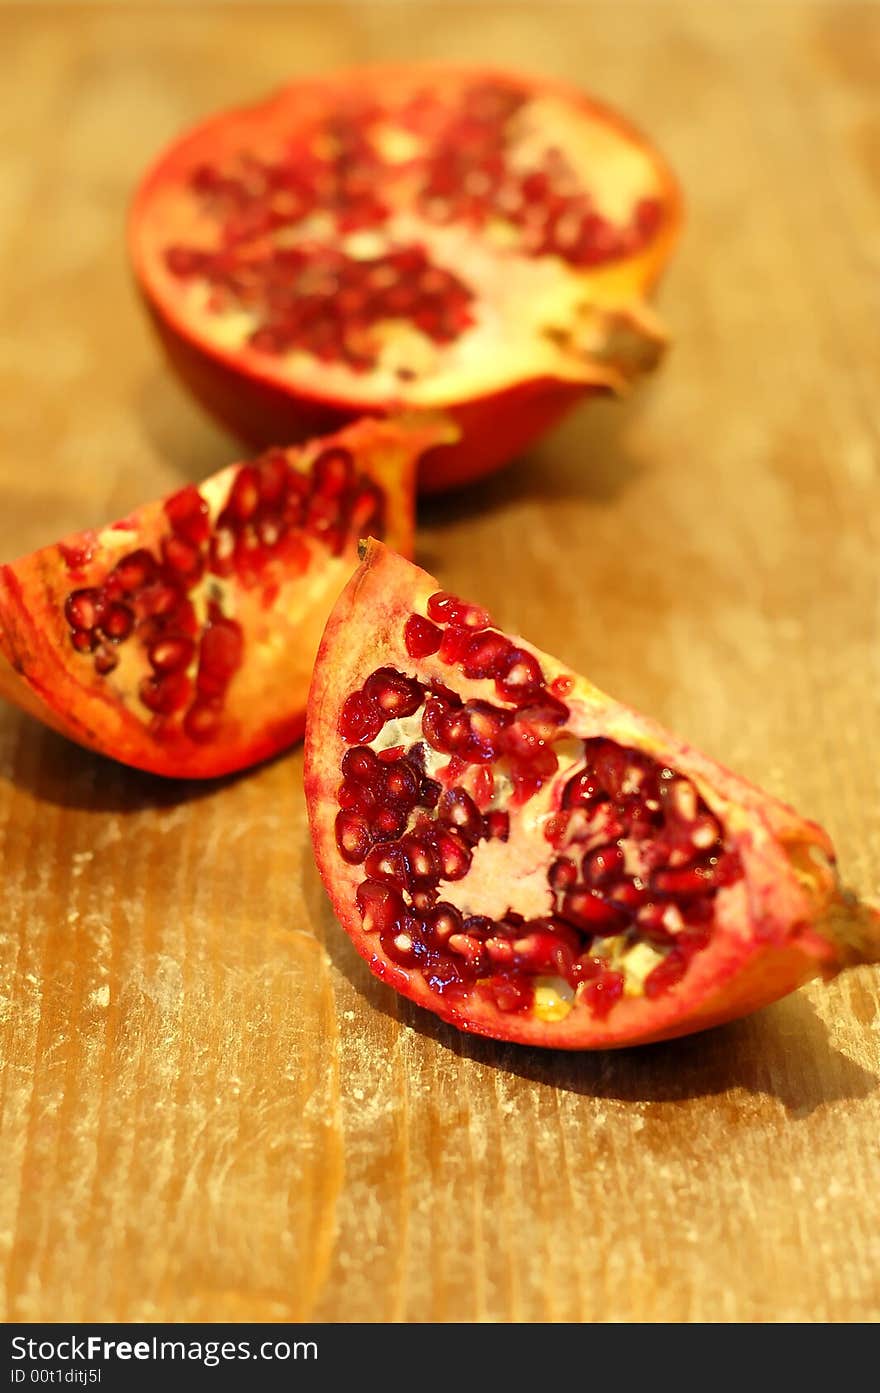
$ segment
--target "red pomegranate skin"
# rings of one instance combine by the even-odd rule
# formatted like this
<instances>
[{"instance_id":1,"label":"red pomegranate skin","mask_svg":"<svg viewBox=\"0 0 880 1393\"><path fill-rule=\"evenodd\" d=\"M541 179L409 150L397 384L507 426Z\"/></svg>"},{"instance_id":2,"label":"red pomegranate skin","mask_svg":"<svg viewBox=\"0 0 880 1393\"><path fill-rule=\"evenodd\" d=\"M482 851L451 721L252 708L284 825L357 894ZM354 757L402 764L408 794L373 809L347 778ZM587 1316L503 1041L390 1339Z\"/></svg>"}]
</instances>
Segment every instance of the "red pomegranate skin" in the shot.
<instances>
[{"instance_id":1,"label":"red pomegranate skin","mask_svg":"<svg viewBox=\"0 0 880 1393\"><path fill-rule=\"evenodd\" d=\"M657 150L621 116L566 83L514 73L435 64L369 67L300 80L259 104L222 112L174 140L137 187L129 222L129 248L137 283L170 362L200 403L255 449L334 430L360 415L426 408L443 411L457 421L458 439L426 453L419 470L419 491L433 493L468 483L501 467L548 431L577 401L596 393L620 393L660 359L666 335L646 304L677 242L683 212L677 182ZM311 282L292 298L289 276L272 267L270 331L254 315L271 239L278 234L289 258L300 226L311 255L341 254L352 234L378 234L392 251L402 246L428 258L428 271L448 277L451 328L432 321L413 352L402 350L400 372L378 376L360 342L369 336L355 310L336 313L339 295L302 325ZM219 331L219 316L192 295L198 276L187 262L209 245L220 250L208 273L223 309L252 315L250 338ZM378 114L424 140L423 153L397 164L383 163L363 136ZM412 276L399 283L410 299L401 321L427 323ZM413 118L420 92L446 112L446 126ZM442 182L449 210L439 222L427 197ZM314 230L306 216L316 208L333 214L334 225ZM426 345L436 356L440 372L415 368ZM576 168L556 167L560 131ZM345 133L334 156L320 151L337 126ZM473 111L474 102L492 105L492 93L504 119ZM341 316L339 337L328 345L327 314ZM521 170L525 143L538 139L537 152ZM477 347L455 356L480 325ZM339 372L341 355L358 370ZM467 196L475 179L483 194ZM288 348L272 348L272 333Z\"/></svg>"},{"instance_id":2,"label":"red pomegranate skin","mask_svg":"<svg viewBox=\"0 0 880 1393\"><path fill-rule=\"evenodd\" d=\"M569 1049L611 1048L672 1038L729 1021L776 1000L810 979L880 958L880 914L840 886L831 841L821 828L598 689L522 637L500 635L483 611L443 592L437 581L377 541L369 541L361 564L333 609L316 660L307 715L305 785L316 863L339 921L377 978L461 1030L519 1043ZM630 857L637 857L637 873L621 872ZM486 802L487 770L495 791Z\"/></svg>"},{"instance_id":3,"label":"red pomegranate skin","mask_svg":"<svg viewBox=\"0 0 880 1393\"><path fill-rule=\"evenodd\" d=\"M0 694L76 742L125 763L169 777L208 778L250 766L301 738L314 655L331 605L356 563L360 532L378 525L406 553L413 545L414 475L419 452L450 435L450 423L425 415L417 421L365 420L291 450L270 450L257 460L231 466L203 481L140 508L121 521L82 532L0 567Z\"/></svg>"}]
</instances>

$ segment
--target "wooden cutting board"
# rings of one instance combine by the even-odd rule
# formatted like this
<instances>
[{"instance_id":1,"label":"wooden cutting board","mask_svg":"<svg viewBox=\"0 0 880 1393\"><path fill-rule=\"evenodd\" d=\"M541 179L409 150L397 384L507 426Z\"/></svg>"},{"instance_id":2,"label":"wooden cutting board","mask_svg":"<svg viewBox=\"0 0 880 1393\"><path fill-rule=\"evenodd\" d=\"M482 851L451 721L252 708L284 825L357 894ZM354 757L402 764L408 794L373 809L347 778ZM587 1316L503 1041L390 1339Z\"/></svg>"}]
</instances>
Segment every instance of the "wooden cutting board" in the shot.
<instances>
[{"instance_id":1,"label":"wooden cutting board","mask_svg":"<svg viewBox=\"0 0 880 1393\"><path fill-rule=\"evenodd\" d=\"M250 775L209 786L177 786L112 766L4 708L0 717L2 1171L0 1185L3 1312L8 1319L637 1320L875 1321L880 1315L880 974L864 968L825 989L812 987L744 1022L678 1043L608 1055L568 1056L467 1040L373 982L330 913L309 852L298 749ZM680 173L689 201L689 227L660 300L676 344L660 375L625 404L591 405L497 479L423 509L419 559L451 586L830 828L848 880L864 894L880 889L880 558L878 264L880 233L880 8L872 4L560 3L495 5L465 4L7 6L0 13L4 74L0 216L1 554L8 558L214 470L237 454L168 377L130 286L122 242L127 199L143 164L186 122L314 68L386 57L480 58L564 75L623 108L655 135Z\"/></svg>"}]
</instances>

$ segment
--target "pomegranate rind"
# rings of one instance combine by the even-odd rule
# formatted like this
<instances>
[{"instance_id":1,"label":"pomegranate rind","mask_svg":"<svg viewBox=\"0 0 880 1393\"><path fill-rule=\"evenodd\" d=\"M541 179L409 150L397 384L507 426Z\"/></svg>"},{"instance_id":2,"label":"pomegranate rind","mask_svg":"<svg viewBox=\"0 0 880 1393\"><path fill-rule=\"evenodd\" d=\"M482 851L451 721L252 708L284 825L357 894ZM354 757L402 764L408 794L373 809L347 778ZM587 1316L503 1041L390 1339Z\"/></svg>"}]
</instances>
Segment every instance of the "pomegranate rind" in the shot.
<instances>
[{"instance_id":1,"label":"pomegranate rind","mask_svg":"<svg viewBox=\"0 0 880 1393\"><path fill-rule=\"evenodd\" d=\"M660 153L620 114L564 82L512 72L428 64L369 66L298 81L258 103L215 115L174 140L147 172L134 195L128 225L129 252L136 280L171 364L204 407L253 447L303 439L311 433L334 430L362 413L392 413L425 406L453 415L460 429L458 442L430 453L419 470L419 491L433 494L494 472L548 430L585 394L624 392L641 373L656 365L666 344L665 333L645 305L677 242L682 222L682 200L677 181ZM164 265L169 219L181 230L176 213L167 214L162 202L208 154L231 153L294 112L304 115L331 110L339 95L354 90L381 95L412 84L416 75L420 82L452 87L473 79L510 83L534 96L557 99L601 129L610 141L604 159L643 157L646 167L645 195L657 201L663 213L646 246L613 262L579 271L578 278L594 318L565 353L549 353L550 338L535 339L534 351L489 386L461 370L451 386L427 397L416 387L377 394L366 379L348 375L343 387L327 388L332 375L317 361L294 367L244 346L226 347L210 337L188 311L180 286ZM480 358L480 374L499 356L485 351Z\"/></svg>"},{"instance_id":2,"label":"pomegranate rind","mask_svg":"<svg viewBox=\"0 0 880 1393\"><path fill-rule=\"evenodd\" d=\"M155 722L134 692L95 672L87 656L74 651L64 609L70 591L101 583L124 552L157 546L170 530L163 498L142 506L121 522L73 535L0 568L0 694L75 742L132 766L168 777L205 778L232 772L266 759L302 737L312 664L329 609L356 563L358 538L351 534L338 556L310 538L305 569L275 565L270 587L244 587L236 577L225 581L225 602L245 633L244 659L231 681L216 736L202 743L187 737L179 721ZM350 451L360 472L383 490L386 501L386 536L410 555L414 536L414 476L419 452L455 434L448 421L423 415L416 420L364 420L289 453L290 461L305 466L325 449L338 446ZM241 466L236 463L203 481L198 491L214 512L224 503ZM79 554L86 558L78 568L64 558Z\"/></svg>"},{"instance_id":3,"label":"pomegranate rind","mask_svg":"<svg viewBox=\"0 0 880 1393\"><path fill-rule=\"evenodd\" d=\"M741 856L743 878L718 893L715 926L709 945L693 958L683 981L656 998L622 997L604 1020L595 1018L581 1001L561 1021L546 1021L531 1013L500 1011L488 994L476 989L456 1001L432 991L418 971L405 969L383 954L376 934L365 933L354 895L364 876L363 866L347 864L340 856L334 830L342 755L347 747L336 729L342 702L381 664L422 680L438 679L465 697L485 696L486 683L471 681L435 656L413 660L403 647L403 627L410 613L425 613L428 599L441 588L436 580L377 542L369 541L362 563L333 608L316 660L308 708L305 751L305 788L316 863L338 919L375 975L407 997L462 1030L503 1040L566 1049L610 1048L670 1039L729 1021L775 1001L815 976L832 977L844 966L880 957L880 916L840 889L830 838L819 826L708 758L654 722L619 703L520 636L508 636L539 661L549 685L557 678L570 679L568 731L582 739L603 736L646 754L688 777L726 830L727 842Z\"/></svg>"}]
</instances>

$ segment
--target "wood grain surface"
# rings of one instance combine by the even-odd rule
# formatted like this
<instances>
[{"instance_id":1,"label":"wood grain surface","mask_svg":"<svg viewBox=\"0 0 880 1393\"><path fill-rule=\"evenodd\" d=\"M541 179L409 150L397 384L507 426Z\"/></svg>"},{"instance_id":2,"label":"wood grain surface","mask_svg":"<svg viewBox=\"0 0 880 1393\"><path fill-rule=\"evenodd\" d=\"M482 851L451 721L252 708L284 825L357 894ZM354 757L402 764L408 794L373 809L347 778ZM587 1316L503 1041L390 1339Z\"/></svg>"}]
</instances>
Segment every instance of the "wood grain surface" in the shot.
<instances>
[{"instance_id":1,"label":"wood grain surface","mask_svg":"<svg viewBox=\"0 0 880 1393\"><path fill-rule=\"evenodd\" d=\"M591 1057L545 1053L459 1037L372 980L330 913L309 852L298 749L247 776L208 786L174 785L114 767L6 708L0 714L0 977L2 1310L7 1319L874 1321L880 1316L880 974L868 969L802 992L742 1023L674 1044ZM5 6L0 12L3 83L0 188L0 548L8 558L214 470L238 454L167 375L131 288L122 241L127 200L141 167L183 123L311 69L364 60L435 56L527 66L575 80L626 111L655 135L683 179L689 226L659 301L676 343L660 375L625 404L590 405L497 479L422 510L419 559L457 590L830 828L848 881L864 894L880 889L880 501L877 397L880 386L880 6L840 3L471 4Z\"/></svg>"}]
</instances>

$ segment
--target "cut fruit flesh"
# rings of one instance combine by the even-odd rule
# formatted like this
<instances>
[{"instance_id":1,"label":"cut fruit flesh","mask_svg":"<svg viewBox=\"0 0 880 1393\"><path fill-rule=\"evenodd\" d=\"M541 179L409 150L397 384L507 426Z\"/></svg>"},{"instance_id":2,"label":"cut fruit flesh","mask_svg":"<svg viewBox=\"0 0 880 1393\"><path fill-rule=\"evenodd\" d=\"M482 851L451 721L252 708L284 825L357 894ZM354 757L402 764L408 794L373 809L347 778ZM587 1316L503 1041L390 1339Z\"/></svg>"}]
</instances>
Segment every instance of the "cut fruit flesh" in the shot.
<instances>
[{"instance_id":1,"label":"cut fruit flesh","mask_svg":"<svg viewBox=\"0 0 880 1393\"><path fill-rule=\"evenodd\" d=\"M414 473L419 452L450 436L449 423L424 415L417 421L365 421L292 450L272 450L253 462L230 466L201 483L140 508L119 523L74 535L0 568L0 693L77 742L134 766L169 776L208 777L243 768L276 752L302 735L312 663L328 612L356 562L358 538L376 526L407 553L412 549Z\"/></svg>"},{"instance_id":2,"label":"cut fruit flesh","mask_svg":"<svg viewBox=\"0 0 880 1393\"><path fill-rule=\"evenodd\" d=\"M487 472L522 447L586 390L618 391L657 360L664 336L643 300L671 253L681 216L677 188L661 157L618 116L564 85L512 74L417 66L357 70L297 83L257 106L221 114L175 141L142 182L133 207L129 237L135 270L172 360L202 400L248 439L261 443L333 421L334 415L428 407L457 412L463 440L431 455L420 473L423 486L436 489Z\"/></svg>"},{"instance_id":3,"label":"cut fruit flesh","mask_svg":"<svg viewBox=\"0 0 880 1393\"><path fill-rule=\"evenodd\" d=\"M771 1002L807 980L880 955L880 916L839 887L830 840L821 829L615 701L526 641L499 634L484 611L440 591L437 581L373 541L332 614L315 664L306 735L306 791L317 862L339 918L373 971L400 991L462 1029L510 1040L567 1048L610 1047L667 1038L714 1025Z\"/></svg>"}]
</instances>

